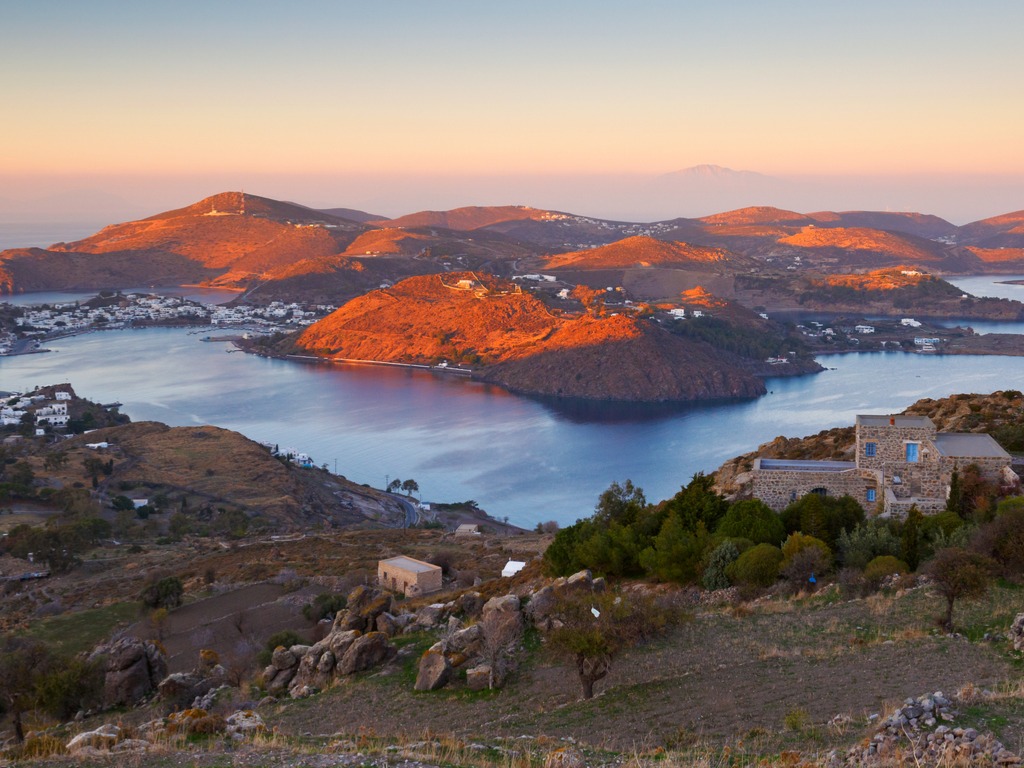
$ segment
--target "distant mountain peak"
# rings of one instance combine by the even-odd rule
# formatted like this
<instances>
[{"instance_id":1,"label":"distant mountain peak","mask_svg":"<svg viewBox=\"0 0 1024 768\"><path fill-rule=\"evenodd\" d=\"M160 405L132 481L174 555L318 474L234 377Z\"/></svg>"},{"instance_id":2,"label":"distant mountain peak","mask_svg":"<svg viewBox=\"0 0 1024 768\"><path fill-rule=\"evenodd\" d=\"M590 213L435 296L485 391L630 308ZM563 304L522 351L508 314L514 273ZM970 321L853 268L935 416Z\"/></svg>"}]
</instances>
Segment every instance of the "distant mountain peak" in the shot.
<instances>
[{"instance_id":1,"label":"distant mountain peak","mask_svg":"<svg viewBox=\"0 0 1024 768\"><path fill-rule=\"evenodd\" d=\"M714 164L700 164L662 175L666 178L718 181L765 180L772 178L756 172L744 170L737 170Z\"/></svg>"}]
</instances>

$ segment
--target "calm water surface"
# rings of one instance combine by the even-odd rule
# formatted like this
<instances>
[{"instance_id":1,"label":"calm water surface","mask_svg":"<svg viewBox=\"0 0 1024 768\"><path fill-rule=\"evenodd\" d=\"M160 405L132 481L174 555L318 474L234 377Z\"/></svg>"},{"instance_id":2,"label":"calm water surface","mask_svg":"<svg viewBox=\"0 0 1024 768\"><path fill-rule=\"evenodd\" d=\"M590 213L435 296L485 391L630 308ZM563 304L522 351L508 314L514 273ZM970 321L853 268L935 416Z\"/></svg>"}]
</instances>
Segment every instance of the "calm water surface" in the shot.
<instances>
[{"instance_id":1,"label":"calm water surface","mask_svg":"<svg viewBox=\"0 0 1024 768\"><path fill-rule=\"evenodd\" d=\"M99 332L50 343L54 352L0 359L0 389L22 389L69 380L80 395L102 402L120 401L133 420L158 420L172 425L215 424L255 438L301 449L355 481L382 487L386 476L417 480L425 500L450 501L474 499L491 513L528 527L551 518L564 524L591 513L598 494L614 480L633 479L652 501L670 496L697 471L713 471L727 458L753 449L778 435L800 436L851 423L857 413L898 411L921 397L941 397L958 392L988 392L1009 387L1024 388L1024 359L1003 357L927 356L896 352L824 356L820 361L830 369L807 377L768 380L769 394L757 400L681 408L555 406L447 375L372 367L311 365L225 352L229 345L203 342L183 328Z\"/></svg>"}]
</instances>

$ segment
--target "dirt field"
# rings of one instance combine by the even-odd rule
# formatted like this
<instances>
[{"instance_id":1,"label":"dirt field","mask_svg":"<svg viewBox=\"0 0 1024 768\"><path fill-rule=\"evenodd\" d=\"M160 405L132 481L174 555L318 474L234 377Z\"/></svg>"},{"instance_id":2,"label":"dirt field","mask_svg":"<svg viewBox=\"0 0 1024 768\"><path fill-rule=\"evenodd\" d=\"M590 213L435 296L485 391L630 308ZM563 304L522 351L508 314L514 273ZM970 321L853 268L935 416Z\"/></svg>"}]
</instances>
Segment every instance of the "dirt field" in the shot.
<instances>
[{"instance_id":1,"label":"dirt field","mask_svg":"<svg viewBox=\"0 0 1024 768\"><path fill-rule=\"evenodd\" d=\"M302 607L313 599L321 590L314 585L290 592L281 585L262 583L247 586L191 603L170 612L159 636L167 651L169 672L183 672L195 669L200 649L215 650L224 662L243 660L255 650L263 647L268 637L282 630L292 630L305 635L311 634L314 625L302 616ZM153 638L158 634L150 621L144 620L132 625L131 634L144 638Z\"/></svg>"},{"instance_id":2,"label":"dirt field","mask_svg":"<svg viewBox=\"0 0 1024 768\"><path fill-rule=\"evenodd\" d=\"M865 726L838 733L825 724L837 714L848 714L860 723L906 698L940 690L952 694L969 682L980 688L995 686L1017 674L1004 646L942 635L930 627L938 605L922 588L901 597L831 603L818 597L805 605L767 604L748 615L722 609L699 615L653 645L635 650L618 660L592 701L581 701L574 672L537 652L531 653L515 679L502 692L474 694L457 684L432 694L412 693L416 659L431 637L406 647L391 668L340 685L310 701L281 703L274 721L286 734L352 732L370 723L377 732L392 735L430 731L482 738L524 734L571 738L616 749L659 746L701 739L720 745L759 740L768 748L818 748L847 744L859 737ZM1003 722L1003 739L1012 750L1020 745L1024 714L1020 721ZM806 729L795 733L783 725L791 718L806 722ZM967 620L992 615L990 606L981 606ZM996 621L1006 621L1007 608L997 610Z\"/></svg>"}]
</instances>

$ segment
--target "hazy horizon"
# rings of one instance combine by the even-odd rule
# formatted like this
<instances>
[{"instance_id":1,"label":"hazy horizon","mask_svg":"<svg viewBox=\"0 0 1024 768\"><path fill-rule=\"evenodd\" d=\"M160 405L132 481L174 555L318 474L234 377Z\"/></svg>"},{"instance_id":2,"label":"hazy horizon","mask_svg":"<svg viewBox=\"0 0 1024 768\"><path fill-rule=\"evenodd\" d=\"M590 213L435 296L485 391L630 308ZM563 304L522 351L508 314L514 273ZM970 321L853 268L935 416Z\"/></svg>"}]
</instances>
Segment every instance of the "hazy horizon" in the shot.
<instances>
[{"instance_id":1,"label":"hazy horizon","mask_svg":"<svg viewBox=\"0 0 1024 768\"><path fill-rule=\"evenodd\" d=\"M462 206L523 205L609 219L643 221L698 217L749 206L770 206L802 212L860 210L913 212L938 216L958 225L1024 209L1024 177L919 175L900 177L785 177L720 169L722 173L709 179L695 173L520 176L418 176L348 175L344 176L233 174L186 177L0 177L0 223L90 222L99 226L144 217L191 204L219 192L241 190L260 196L294 202L314 208L353 208L391 218L423 210L446 210Z\"/></svg>"}]
</instances>

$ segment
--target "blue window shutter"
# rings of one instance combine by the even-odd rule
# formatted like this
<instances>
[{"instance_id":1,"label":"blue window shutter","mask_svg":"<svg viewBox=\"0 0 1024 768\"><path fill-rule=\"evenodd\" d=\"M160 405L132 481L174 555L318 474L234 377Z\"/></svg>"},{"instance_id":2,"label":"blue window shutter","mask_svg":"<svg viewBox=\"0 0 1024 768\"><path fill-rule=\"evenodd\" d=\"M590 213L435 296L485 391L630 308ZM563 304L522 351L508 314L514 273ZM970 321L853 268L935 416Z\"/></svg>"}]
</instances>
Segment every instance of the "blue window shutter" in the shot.
<instances>
[{"instance_id":1,"label":"blue window shutter","mask_svg":"<svg viewBox=\"0 0 1024 768\"><path fill-rule=\"evenodd\" d=\"M919 447L917 443L906 443L906 461L909 463L914 463L918 462L918 455Z\"/></svg>"}]
</instances>

